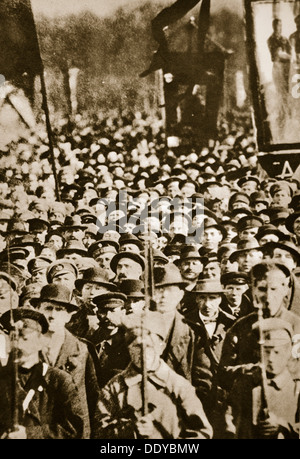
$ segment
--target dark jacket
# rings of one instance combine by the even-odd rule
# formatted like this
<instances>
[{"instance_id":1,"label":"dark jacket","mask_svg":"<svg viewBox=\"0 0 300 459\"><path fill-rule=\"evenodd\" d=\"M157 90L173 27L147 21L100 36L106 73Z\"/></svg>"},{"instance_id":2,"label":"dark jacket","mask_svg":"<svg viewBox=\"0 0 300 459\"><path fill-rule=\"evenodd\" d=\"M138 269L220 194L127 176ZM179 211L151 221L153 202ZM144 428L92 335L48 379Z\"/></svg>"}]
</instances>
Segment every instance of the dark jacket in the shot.
<instances>
[{"instance_id":1,"label":"dark jacket","mask_svg":"<svg viewBox=\"0 0 300 459\"><path fill-rule=\"evenodd\" d=\"M84 438L90 438L91 432L93 429L93 423L95 407L98 399L99 390L94 363L91 355L86 344L74 336L68 331L66 329L65 339L57 359L55 366L70 373L78 389L79 394L82 406L84 423ZM43 353L44 361L48 363L47 356Z\"/></svg>"},{"instance_id":2,"label":"dark jacket","mask_svg":"<svg viewBox=\"0 0 300 459\"><path fill-rule=\"evenodd\" d=\"M32 368L26 375L26 384L19 369L19 376L16 386L17 392L18 424L25 426L28 439L78 439L82 438L83 432L83 416L79 394L71 376L66 372L41 363ZM0 402L0 436L9 430L12 424L12 403L13 397L12 388L13 368L10 361L6 367L0 367L0 389L1 393ZM32 388L34 392L32 399L29 401L28 408L24 405L24 401L28 393Z\"/></svg>"}]
</instances>

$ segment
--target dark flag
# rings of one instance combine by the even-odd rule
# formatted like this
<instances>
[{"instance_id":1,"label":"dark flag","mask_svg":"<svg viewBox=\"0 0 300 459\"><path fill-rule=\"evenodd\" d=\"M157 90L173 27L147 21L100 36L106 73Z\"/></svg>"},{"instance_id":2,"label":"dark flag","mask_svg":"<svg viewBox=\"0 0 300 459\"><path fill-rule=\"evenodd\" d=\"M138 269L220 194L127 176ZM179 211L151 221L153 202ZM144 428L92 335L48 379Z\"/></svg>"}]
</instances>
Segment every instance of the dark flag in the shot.
<instances>
[{"instance_id":1,"label":"dark flag","mask_svg":"<svg viewBox=\"0 0 300 459\"><path fill-rule=\"evenodd\" d=\"M0 72L6 80L10 80L17 86L22 87L28 94L29 87L35 75L40 74L42 66L34 21L31 6L30 0L0 0L0 32Z\"/></svg>"}]
</instances>

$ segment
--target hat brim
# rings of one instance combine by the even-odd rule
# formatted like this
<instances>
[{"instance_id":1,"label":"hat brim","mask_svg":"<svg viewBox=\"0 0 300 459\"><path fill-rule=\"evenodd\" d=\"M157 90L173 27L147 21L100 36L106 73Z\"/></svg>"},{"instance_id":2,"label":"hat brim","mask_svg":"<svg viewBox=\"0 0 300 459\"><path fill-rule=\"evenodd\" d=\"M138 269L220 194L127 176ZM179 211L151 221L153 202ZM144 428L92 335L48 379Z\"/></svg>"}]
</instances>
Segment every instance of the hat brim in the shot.
<instances>
[{"instance_id":1,"label":"hat brim","mask_svg":"<svg viewBox=\"0 0 300 459\"><path fill-rule=\"evenodd\" d=\"M136 262L137 263L143 268L141 269L145 269L145 263L143 259L136 254L132 252L121 252L117 254L112 258L110 266L112 271L116 273L116 271L117 265L119 260L123 258L129 258Z\"/></svg>"},{"instance_id":2,"label":"hat brim","mask_svg":"<svg viewBox=\"0 0 300 459\"><path fill-rule=\"evenodd\" d=\"M239 250L233 252L229 257L229 261L232 262L237 261L237 259L241 254L249 252L255 250L263 252L263 248L260 246L251 248L247 249Z\"/></svg>"},{"instance_id":3,"label":"hat brim","mask_svg":"<svg viewBox=\"0 0 300 459\"><path fill-rule=\"evenodd\" d=\"M39 297L37 298L33 298L30 300L30 304L34 307L38 307L42 302L47 302L62 306L64 307L70 312L74 311L79 309L78 305L77 305L73 303L69 303L58 301L51 299L43 299Z\"/></svg>"},{"instance_id":4,"label":"hat brim","mask_svg":"<svg viewBox=\"0 0 300 459\"><path fill-rule=\"evenodd\" d=\"M77 279L75 282L75 287L79 290L81 290L85 283L90 283L106 287L112 291L113 292L118 291L118 288L116 284L108 282L105 282L81 279Z\"/></svg>"},{"instance_id":5,"label":"hat brim","mask_svg":"<svg viewBox=\"0 0 300 459\"><path fill-rule=\"evenodd\" d=\"M185 289L189 284L188 282L170 282L166 283L163 283L155 284L155 288L165 287L170 286L172 285L177 286L181 289Z\"/></svg>"}]
</instances>

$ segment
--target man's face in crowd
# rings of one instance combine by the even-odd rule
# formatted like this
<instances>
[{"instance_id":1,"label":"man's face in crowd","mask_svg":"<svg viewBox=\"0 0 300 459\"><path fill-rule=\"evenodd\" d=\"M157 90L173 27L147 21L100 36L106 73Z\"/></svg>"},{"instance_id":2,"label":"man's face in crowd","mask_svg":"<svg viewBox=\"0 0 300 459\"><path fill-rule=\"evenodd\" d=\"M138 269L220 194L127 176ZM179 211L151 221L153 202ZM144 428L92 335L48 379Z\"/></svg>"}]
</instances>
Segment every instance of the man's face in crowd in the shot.
<instances>
[{"instance_id":1,"label":"man's face in crowd","mask_svg":"<svg viewBox=\"0 0 300 459\"><path fill-rule=\"evenodd\" d=\"M239 271L245 272L249 272L253 266L261 262L263 258L263 254L261 251L257 250L253 249L255 250L246 251L242 253L238 256L238 259Z\"/></svg>"},{"instance_id":2,"label":"man's face in crowd","mask_svg":"<svg viewBox=\"0 0 300 459\"><path fill-rule=\"evenodd\" d=\"M249 196L253 193L257 191L257 183L253 181L248 181L242 185L241 190L241 191Z\"/></svg>"},{"instance_id":3,"label":"man's face in crowd","mask_svg":"<svg viewBox=\"0 0 300 459\"><path fill-rule=\"evenodd\" d=\"M216 251L217 253L217 251L219 244L222 240L222 234L218 229L214 228L206 228L208 229L204 229L202 243L205 248L209 250Z\"/></svg>"},{"instance_id":4,"label":"man's face in crowd","mask_svg":"<svg viewBox=\"0 0 300 459\"><path fill-rule=\"evenodd\" d=\"M53 246L56 251L62 248L64 243L62 236L57 235L53 235L49 238L48 242L53 245Z\"/></svg>"},{"instance_id":5,"label":"man's face in crowd","mask_svg":"<svg viewBox=\"0 0 300 459\"><path fill-rule=\"evenodd\" d=\"M273 254L273 260L279 263L284 265L291 271L292 271L297 267L297 263L294 257L289 251L281 249L282 248L275 248Z\"/></svg>"},{"instance_id":6,"label":"man's face in crowd","mask_svg":"<svg viewBox=\"0 0 300 459\"><path fill-rule=\"evenodd\" d=\"M110 291L109 289L104 286L103 285L91 282L88 282L83 285L81 292L81 296L84 301L89 302L95 297L106 293Z\"/></svg>"},{"instance_id":7,"label":"man's face in crowd","mask_svg":"<svg viewBox=\"0 0 300 459\"><path fill-rule=\"evenodd\" d=\"M270 271L264 279L256 281L255 285L252 288L252 292L255 303L262 305L263 309L267 310L271 317L275 316L276 314L283 305L286 297L289 291L289 280L284 274L281 270L275 270Z\"/></svg>"},{"instance_id":8,"label":"man's face in crowd","mask_svg":"<svg viewBox=\"0 0 300 459\"><path fill-rule=\"evenodd\" d=\"M230 260L228 255L224 255L221 260L220 263L221 274L224 274L230 272L234 272L238 271L238 264L236 261L232 262Z\"/></svg>"},{"instance_id":9,"label":"man's face in crowd","mask_svg":"<svg viewBox=\"0 0 300 459\"><path fill-rule=\"evenodd\" d=\"M143 343L141 337L136 337L128 346L128 348L132 363L138 368L141 368L142 362L142 346L144 347L145 365L148 371L154 371L158 368L160 360L161 355L165 346L164 341L158 336L153 333L151 333L146 330L146 335Z\"/></svg>"},{"instance_id":10,"label":"man's face in crowd","mask_svg":"<svg viewBox=\"0 0 300 459\"><path fill-rule=\"evenodd\" d=\"M277 191L274 195L272 201L273 206L287 208L289 205L291 201L291 197L289 192L286 190L279 190L281 191Z\"/></svg>"},{"instance_id":11,"label":"man's face in crowd","mask_svg":"<svg viewBox=\"0 0 300 459\"><path fill-rule=\"evenodd\" d=\"M13 307L17 307L18 303L18 297L16 293L5 279L0 278L0 315L10 309L10 307L11 301Z\"/></svg>"},{"instance_id":12,"label":"man's face in crowd","mask_svg":"<svg viewBox=\"0 0 300 459\"><path fill-rule=\"evenodd\" d=\"M256 236L258 231L258 227L253 227L251 228L247 228L241 231L240 231L239 235L239 239L242 240L250 241L252 239Z\"/></svg>"},{"instance_id":13,"label":"man's face in crowd","mask_svg":"<svg viewBox=\"0 0 300 459\"><path fill-rule=\"evenodd\" d=\"M203 295L196 295L196 303L201 314L206 317L210 318L214 318L218 315L219 311L219 307L221 303L222 299L221 295L219 294L207 294Z\"/></svg>"},{"instance_id":14,"label":"man's face in crowd","mask_svg":"<svg viewBox=\"0 0 300 459\"><path fill-rule=\"evenodd\" d=\"M68 312L65 307L49 302L45 301L40 304L39 308L39 312L43 313L47 319L49 324L49 332L52 333L60 333L60 334L64 332L66 323L68 323L73 313Z\"/></svg>"},{"instance_id":15,"label":"man's face in crowd","mask_svg":"<svg viewBox=\"0 0 300 459\"><path fill-rule=\"evenodd\" d=\"M264 346L263 354L264 358L265 366L267 373L272 378L274 378L282 373L286 368L290 359L291 351L291 344L287 343L287 344L276 346Z\"/></svg>"},{"instance_id":16,"label":"man's face in crowd","mask_svg":"<svg viewBox=\"0 0 300 459\"><path fill-rule=\"evenodd\" d=\"M87 248L93 243L96 241L96 236L94 234L87 232L86 232L82 240L83 243L86 248Z\"/></svg>"},{"instance_id":17,"label":"man's face in crowd","mask_svg":"<svg viewBox=\"0 0 300 459\"><path fill-rule=\"evenodd\" d=\"M181 276L182 274L183 279L192 282L198 279L199 274L202 272L203 266L201 260L199 260L195 258L196 259L189 259L181 261L180 266Z\"/></svg>"},{"instance_id":18,"label":"man's face in crowd","mask_svg":"<svg viewBox=\"0 0 300 459\"><path fill-rule=\"evenodd\" d=\"M19 363L21 366L26 363L28 358L36 355L38 359L38 353L42 348L42 340L43 336L41 332L41 328L40 324L36 321L28 318L25 318L15 323L15 325L18 330L18 335L17 346L19 353Z\"/></svg>"},{"instance_id":19,"label":"man's face in crowd","mask_svg":"<svg viewBox=\"0 0 300 459\"><path fill-rule=\"evenodd\" d=\"M52 281L52 283L56 284L60 284L64 285L69 288L70 292L71 290L72 292L75 287L75 282L76 278L75 274L74 274L70 272L66 272L66 273L59 275L55 276Z\"/></svg>"},{"instance_id":20,"label":"man's face in crowd","mask_svg":"<svg viewBox=\"0 0 300 459\"><path fill-rule=\"evenodd\" d=\"M171 238L175 236L177 234L182 234L186 236L188 235L188 232L189 228L188 224L184 218L176 218L171 224L170 222L169 230L169 234Z\"/></svg>"},{"instance_id":21,"label":"man's face in crowd","mask_svg":"<svg viewBox=\"0 0 300 459\"><path fill-rule=\"evenodd\" d=\"M280 237L275 234L270 233L265 235L259 239L259 245L262 246L269 242L278 242Z\"/></svg>"},{"instance_id":22,"label":"man's face in crowd","mask_svg":"<svg viewBox=\"0 0 300 459\"><path fill-rule=\"evenodd\" d=\"M220 265L218 261L213 261L211 262L206 264L203 268L203 270L202 275L204 279L220 279L221 272Z\"/></svg>"},{"instance_id":23,"label":"man's face in crowd","mask_svg":"<svg viewBox=\"0 0 300 459\"><path fill-rule=\"evenodd\" d=\"M181 195L183 198L187 198L192 196L196 192L195 185L189 182L188 181L181 189Z\"/></svg>"},{"instance_id":24,"label":"man's face in crowd","mask_svg":"<svg viewBox=\"0 0 300 459\"><path fill-rule=\"evenodd\" d=\"M37 271L33 274L32 274L31 278L31 282L33 283L37 283L42 285L46 285L47 284L46 269L42 269L38 271Z\"/></svg>"},{"instance_id":25,"label":"man's face in crowd","mask_svg":"<svg viewBox=\"0 0 300 459\"><path fill-rule=\"evenodd\" d=\"M171 197L171 198L175 198L175 197L180 195L179 182L175 181L174 182L170 182L168 186L167 187L167 195Z\"/></svg>"},{"instance_id":26,"label":"man's face in crowd","mask_svg":"<svg viewBox=\"0 0 300 459\"><path fill-rule=\"evenodd\" d=\"M131 258L123 258L118 261L118 262L116 270L117 277L119 281L123 279L132 279L139 280L143 272L142 266Z\"/></svg>"},{"instance_id":27,"label":"man's face in crowd","mask_svg":"<svg viewBox=\"0 0 300 459\"><path fill-rule=\"evenodd\" d=\"M190 180L196 181L198 177L200 172L196 169L192 168L193 169L187 169L187 172L188 176L192 179Z\"/></svg>"},{"instance_id":28,"label":"man's face in crowd","mask_svg":"<svg viewBox=\"0 0 300 459\"><path fill-rule=\"evenodd\" d=\"M71 228L65 231L64 230L63 236L66 242L73 240L81 241L81 243L83 239L85 234L84 230L74 227L75 228Z\"/></svg>"},{"instance_id":29,"label":"man's face in crowd","mask_svg":"<svg viewBox=\"0 0 300 459\"><path fill-rule=\"evenodd\" d=\"M115 277L115 273L111 270L110 265L112 259L115 255L117 253L113 252L106 252L102 254L101 254L96 257L96 260L100 267L106 270L108 274L110 279L114 278Z\"/></svg>"},{"instance_id":30,"label":"man's face in crowd","mask_svg":"<svg viewBox=\"0 0 300 459\"><path fill-rule=\"evenodd\" d=\"M235 307L240 307L242 301L242 297L245 292L247 291L248 287L247 283L242 285L236 284L229 284L227 285L226 285L224 294L230 306Z\"/></svg>"},{"instance_id":31,"label":"man's face in crowd","mask_svg":"<svg viewBox=\"0 0 300 459\"><path fill-rule=\"evenodd\" d=\"M155 288L154 299L156 303L156 308L158 312L163 313L171 313L176 311L177 307L184 295L184 291L180 289L177 285L170 285L168 286L164 286Z\"/></svg>"}]
</instances>

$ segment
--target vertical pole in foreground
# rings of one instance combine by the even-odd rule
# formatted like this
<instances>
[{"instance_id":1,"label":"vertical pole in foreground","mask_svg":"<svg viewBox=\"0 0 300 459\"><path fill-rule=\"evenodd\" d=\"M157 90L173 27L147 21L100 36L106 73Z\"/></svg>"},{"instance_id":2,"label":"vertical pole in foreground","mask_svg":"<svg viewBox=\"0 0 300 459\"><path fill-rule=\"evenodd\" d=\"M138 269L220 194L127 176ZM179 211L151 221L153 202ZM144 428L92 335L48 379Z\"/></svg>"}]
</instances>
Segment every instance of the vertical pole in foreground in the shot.
<instances>
[{"instance_id":1,"label":"vertical pole in foreground","mask_svg":"<svg viewBox=\"0 0 300 459\"><path fill-rule=\"evenodd\" d=\"M60 192L59 188L56 168L55 161L53 141L53 134L51 126L50 117L47 94L45 78L44 71L44 67L41 55L39 43L35 22L33 13L31 5L31 1L29 1L29 7L33 25L37 49L39 55L40 65L40 72L39 72L41 83L41 89L43 101L42 106L45 113L46 126L49 143L50 160L51 162L53 174L55 182L55 187L56 197L59 202L60 200Z\"/></svg>"}]
</instances>

